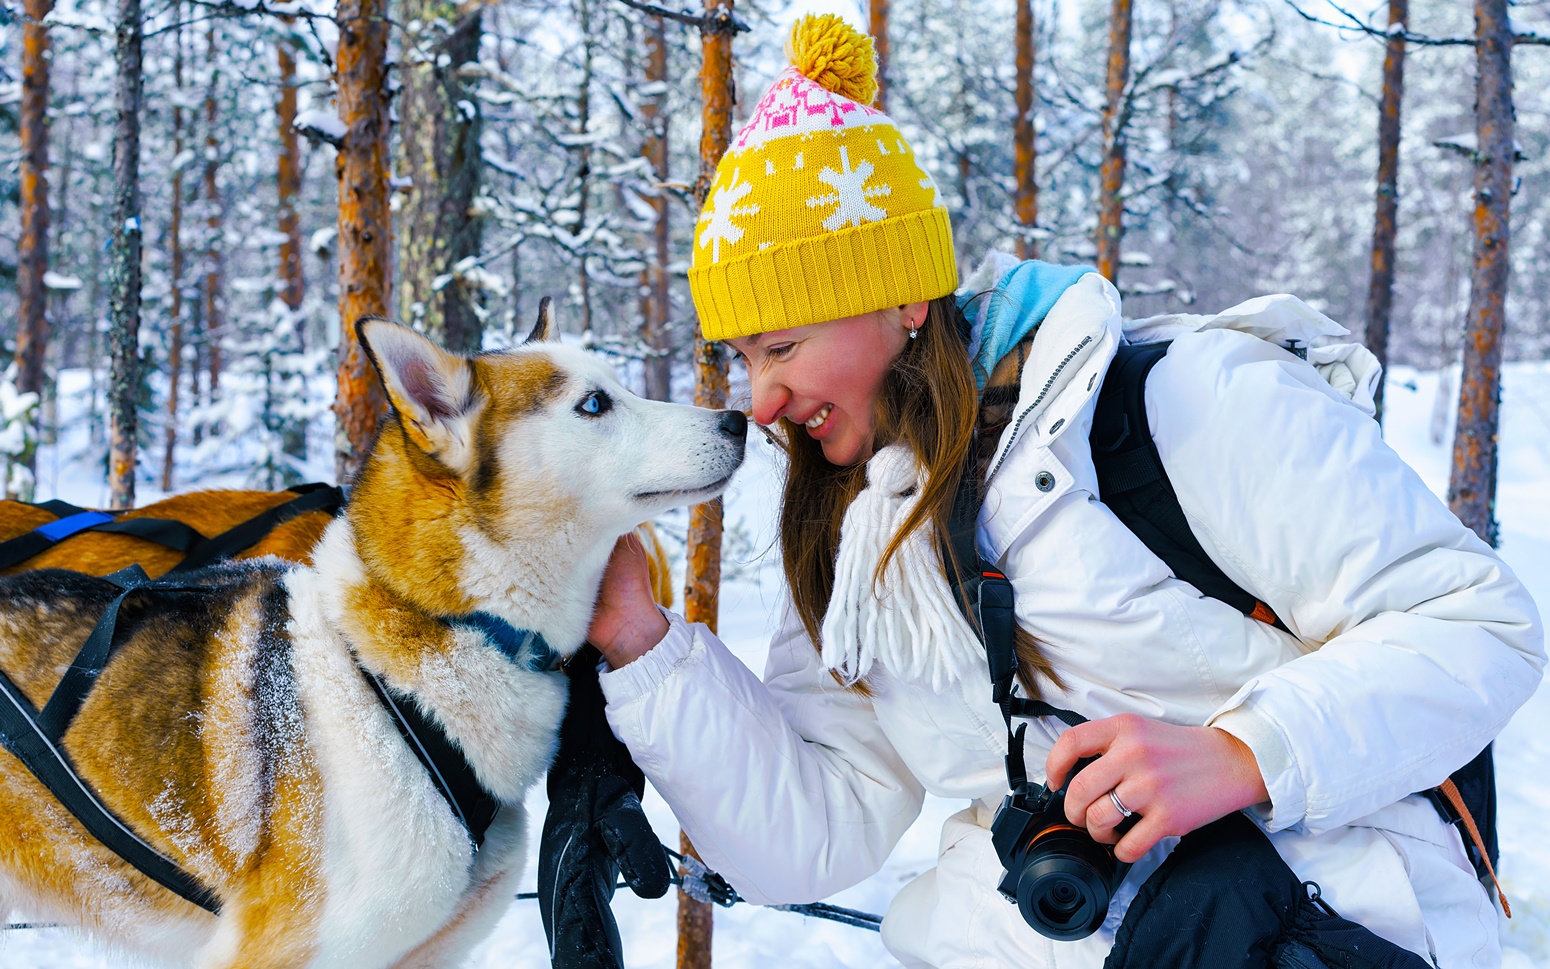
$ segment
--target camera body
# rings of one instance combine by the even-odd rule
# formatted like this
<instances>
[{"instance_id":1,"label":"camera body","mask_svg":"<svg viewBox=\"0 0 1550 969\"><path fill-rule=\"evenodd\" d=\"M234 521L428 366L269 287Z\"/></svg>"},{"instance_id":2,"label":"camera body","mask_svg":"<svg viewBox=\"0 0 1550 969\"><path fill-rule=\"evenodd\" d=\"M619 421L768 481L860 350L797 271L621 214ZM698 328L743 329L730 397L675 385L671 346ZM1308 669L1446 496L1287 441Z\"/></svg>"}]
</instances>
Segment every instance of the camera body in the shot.
<instances>
[{"instance_id":1,"label":"camera body","mask_svg":"<svg viewBox=\"0 0 1550 969\"><path fill-rule=\"evenodd\" d=\"M1064 814L1065 789L1054 791L1045 786L1034 786L1032 790L1015 790L1005 797L992 822L992 842L1006 872L997 889L1017 905L1024 920L1041 934L1061 942L1085 938L1103 924L1114 892L1131 865L1118 861L1111 846L1096 842L1085 829L1072 825ZM1127 830L1139 817L1134 815L1123 822L1119 830ZM1090 761L1083 761L1072 770L1072 778Z\"/></svg>"}]
</instances>

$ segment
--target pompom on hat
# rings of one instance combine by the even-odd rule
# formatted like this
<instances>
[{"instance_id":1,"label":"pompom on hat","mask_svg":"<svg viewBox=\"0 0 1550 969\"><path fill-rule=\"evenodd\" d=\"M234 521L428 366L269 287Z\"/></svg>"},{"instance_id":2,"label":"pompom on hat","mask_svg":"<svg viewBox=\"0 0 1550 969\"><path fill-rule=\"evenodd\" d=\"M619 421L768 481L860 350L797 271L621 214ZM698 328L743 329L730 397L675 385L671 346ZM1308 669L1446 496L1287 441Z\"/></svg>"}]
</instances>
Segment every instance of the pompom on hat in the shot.
<instances>
[{"instance_id":1,"label":"pompom on hat","mask_svg":"<svg viewBox=\"0 0 1550 969\"><path fill-rule=\"evenodd\" d=\"M794 25L786 50L792 64L774 80L720 162L696 228L689 282L705 339L720 340L832 320L947 295L958 285L949 217L931 176L918 165L913 152L887 116L870 106L879 86L872 40L835 15L809 16Z\"/></svg>"}]
</instances>

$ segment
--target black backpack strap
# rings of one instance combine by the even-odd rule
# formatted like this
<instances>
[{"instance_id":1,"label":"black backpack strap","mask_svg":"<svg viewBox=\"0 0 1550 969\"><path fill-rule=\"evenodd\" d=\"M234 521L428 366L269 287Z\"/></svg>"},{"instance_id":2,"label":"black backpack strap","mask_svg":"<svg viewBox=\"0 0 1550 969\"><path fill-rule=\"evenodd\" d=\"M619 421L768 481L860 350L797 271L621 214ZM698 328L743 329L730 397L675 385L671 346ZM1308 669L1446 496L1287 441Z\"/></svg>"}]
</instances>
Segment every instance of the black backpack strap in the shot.
<instances>
[{"instance_id":1,"label":"black backpack strap","mask_svg":"<svg viewBox=\"0 0 1550 969\"><path fill-rule=\"evenodd\" d=\"M1145 382L1151 370L1168 352L1170 342L1120 346L1099 393L1090 440L1101 500L1180 579L1190 583L1207 596L1226 602L1246 615L1286 630L1285 624L1258 598L1236 584L1211 560L1190 529L1152 437L1145 407ZM1459 825L1468 853L1481 880L1495 882L1493 866L1497 859L1494 772L1490 746L1450 778L1479 831L1481 847L1476 849L1466 821L1439 788L1421 792L1431 800L1444 820Z\"/></svg>"},{"instance_id":2,"label":"black backpack strap","mask_svg":"<svg viewBox=\"0 0 1550 969\"><path fill-rule=\"evenodd\" d=\"M1090 439L1091 450L1099 486L1099 499L1180 579L1194 585L1203 595L1226 602L1244 614L1281 626L1266 604L1231 580L1209 557L1191 530L1153 440L1145 407L1145 382L1152 368L1167 354L1170 342L1120 346L1108 371L1098 397Z\"/></svg>"}]
</instances>

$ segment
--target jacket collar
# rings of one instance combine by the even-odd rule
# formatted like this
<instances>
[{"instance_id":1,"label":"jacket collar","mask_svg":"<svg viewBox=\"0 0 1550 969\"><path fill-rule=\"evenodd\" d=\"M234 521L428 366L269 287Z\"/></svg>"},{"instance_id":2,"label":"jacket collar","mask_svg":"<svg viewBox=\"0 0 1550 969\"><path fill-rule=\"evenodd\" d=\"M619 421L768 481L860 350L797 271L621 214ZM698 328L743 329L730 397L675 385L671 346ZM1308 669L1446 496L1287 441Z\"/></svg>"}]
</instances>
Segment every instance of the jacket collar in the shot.
<instances>
[{"instance_id":1,"label":"jacket collar","mask_svg":"<svg viewBox=\"0 0 1550 969\"><path fill-rule=\"evenodd\" d=\"M1110 282L1094 272L1078 274L1049 306L1037 324L1036 335L1022 372L1015 413L999 443L986 480L993 478L1014 443L1030 437L1043 447L1069 429L1100 388L1103 375L1121 338L1120 295ZM1033 313L1038 304L1025 303Z\"/></svg>"}]
</instances>

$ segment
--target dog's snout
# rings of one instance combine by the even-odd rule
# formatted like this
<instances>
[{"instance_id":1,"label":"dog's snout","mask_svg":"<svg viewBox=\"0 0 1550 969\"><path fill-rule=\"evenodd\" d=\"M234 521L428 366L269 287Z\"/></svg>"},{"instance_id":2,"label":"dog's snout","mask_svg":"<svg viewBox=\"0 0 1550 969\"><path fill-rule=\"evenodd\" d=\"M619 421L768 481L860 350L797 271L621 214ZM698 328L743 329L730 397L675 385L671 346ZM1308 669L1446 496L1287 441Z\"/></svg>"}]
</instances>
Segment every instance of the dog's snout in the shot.
<instances>
[{"instance_id":1,"label":"dog's snout","mask_svg":"<svg viewBox=\"0 0 1550 969\"><path fill-rule=\"evenodd\" d=\"M721 412L718 425L721 432L731 437L740 439L746 437L747 423L747 416L740 410L725 410Z\"/></svg>"}]
</instances>

